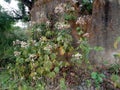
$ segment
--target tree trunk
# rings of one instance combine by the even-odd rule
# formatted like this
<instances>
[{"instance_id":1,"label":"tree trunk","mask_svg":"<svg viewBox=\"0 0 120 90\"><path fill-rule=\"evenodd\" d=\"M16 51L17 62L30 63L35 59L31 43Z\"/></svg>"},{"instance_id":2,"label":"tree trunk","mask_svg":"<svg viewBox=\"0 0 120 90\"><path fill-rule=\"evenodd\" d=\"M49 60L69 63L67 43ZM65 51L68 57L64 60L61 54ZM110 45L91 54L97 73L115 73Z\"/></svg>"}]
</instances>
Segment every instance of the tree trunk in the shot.
<instances>
[{"instance_id":1,"label":"tree trunk","mask_svg":"<svg viewBox=\"0 0 120 90\"><path fill-rule=\"evenodd\" d=\"M119 49L115 49L113 45L115 41L120 35L120 0L94 0L93 6L92 23L92 27L90 31L91 35L91 37L89 41L90 41L90 45L94 47L95 46L99 46L104 48L104 50L99 52L93 51L91 51L90 56L90 58L92 61L101 65L101 64L105 64L105 63L109 65L110 64L117 62L118 63L114 57L114 54L118 53L119 51L120 53L120 47L117 48Z\"/></svg>"}]
</instances>

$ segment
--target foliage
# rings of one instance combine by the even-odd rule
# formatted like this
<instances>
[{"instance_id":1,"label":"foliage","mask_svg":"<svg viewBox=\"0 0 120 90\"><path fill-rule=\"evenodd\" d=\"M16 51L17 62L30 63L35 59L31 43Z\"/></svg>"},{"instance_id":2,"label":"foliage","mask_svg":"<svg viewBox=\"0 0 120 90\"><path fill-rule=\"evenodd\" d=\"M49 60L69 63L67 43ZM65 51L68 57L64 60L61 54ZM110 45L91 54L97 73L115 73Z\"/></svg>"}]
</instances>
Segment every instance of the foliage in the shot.
<instances>
[{"instance_id":1,"label":"foliage","mask_svg":"<svg viewBox=\"0 0 120 90\"><path fill-rule=\"evenodd\" d=\"M20 39L25 38L23 37L21 38L20 35L16 34L15 31L17 30L17 32L21 31L17 29L20 29L19 27L15 27L14 25L15 21L1 6L0 8L0 51L1 49L0 54L0 60L1 64L0 62L0 68L2 65L2 67L7 65L8 63L12 62L13 63L14 62L14 58L13 54L14 50L13 51L14 46L13 48L13 43L12 42L18 38Z\"/></svg>"},{"instance_id":2,"label":"foliage","mask_svg":"<svg viewBox=\"0 0 120 90\"><path fill-rule=\"evenodd\" d=\"M27 89L31 90L35 90L33 89L40 90L38 89L43 90L44 90L44 86L43 88L44 85L39 82L38 83L35 87L30 86L29 83L23 80L17 79L16 80L11 78L12 77L8 72L7 70L0 73L0 82L1 80L0 85L0 90L7 90L5 89L10 90L29 90Z\"/></svg>"},{"instance_id":3,"label":"foliage","mask_svg":"<svg viewBox=\"0 0 120 90\"><path fill-rule=\"evenodd\" d=\"M93 0L82 0L82 6L81 11L85 13L87 10L88 14L92 14L92 12Z\"/></svg>"},{"instance_id":4,"label":"foliage","mask_svg":"<svg viewBox=\"0 0 120 90\"><path fill-rule=\"evenodd\" d=\"M47 23L40 23L42 24L38 24L34 25L30 31L32 36L26 40L26 39L17 40L13 42L14 52L14 56L12 57L15 57L13 65L11 62L8 66L9 72L11 79L12 80L18 83L13 85L16 86L10 89L14 89L13 88L19 89L23 89L28 88L26 89L32 88L29 86L33 86L35 90L36 89L39 88L44 90L47 84L46 80L54 80L59 74L61 79L59 79L60 85L61 90L66 90L66 74L68 73L66 69L65 71L64 69L72 67L74 69L75 67L75 69L81 66L83 62L84 63L89 63L88 56L89 52L91 49L87 42L87 39L85 38L81 38L80 36L80 44L78 47L74 47L72 44L74 39L71 34L71 30L67 28L68 29L62 28L63 29L53 28L55 29L51 28L50 27ZM67 21L75 21L77 17L75 16L76 14L75 10L74 12L74 7L70 8L68 8L72 6L67 5L66 7L67 11L63 14L65 21L68 23ZM25 13L24 10L23 4L18 4L20 5L19 8L22 8L20 9L24 11L22 13ZM83 34L81 29L78 29L79 32L82 32L82 33L79 33L79 35ZM65 26L61 24L61 27ZM76 75L75 75L76 77L78 76Z\"/></svg>"},{"instance_id":5,"label":"foliage","mask_svg":"<svg viewBox=\"0 0 120 90\"><path fill-rule=\"evenodd\" d=\"M8 13L1 7L0 8L0 51L1 49L0 54L0 63L1 61L0 66L4 66L5 64L6 62L6 64L13 59L12 55L13 49L14 48L10 46L12 46L12 43L10 43L14 40L15 40L14 34L11 32L11 30L13 27L14 21Z\"/></svg>"},{"instance_id":6,"label":"foliage","mask_svg":"<svg viewBox=\"0 0 120 90\"><path fill-rule=\"evenodd\" d=\"M115 63L111 65L109 69L112 73L117 74L119 74L120 66L120 64L119 63Z\"/></svg>"},{"instance_id":7,"label":"foliage","mask_svg":"<svg viewBox=\"0 0 120 90\"><path fill-rule=\"evenodd\" d=\"M91 73L91 77L95 82L95 84L98 88L101 82L102 83L103 82L103 78L105 78L105 75L104 74L100 74L97 72L93 72Z\"/></svg>"},{"instance_id":8,"label":"foliage","mask_svg":"<svg viewBox=\"0 0 120 90\"><path fill-rule=\"evenodd\" d=\"M13 24L14 24L14 21L10 15L0 6L0 32L4 32L6 30L10 30L11 29Z\"/></svg>"},{"instance_id":9,"label":"foliage","mask_svg":"<svg viewBox=\"0 0 120 90\"><path fill-rule=\"evenodd\" d=\"M117 53L113 53L115 54L113 55L116 60L114 64L111 65L110 69L114 74L118 74L120 69L120 63L119 65L120 57L120 53L119 52L115 52ZM120 37L118 37L115 41L113 46L114 46L115 49L117 49L120 41Z\"/></svg>"},{"instance_id":10,"label":"foliage","mask_svg":"<svg viewBox=\"0 0 120 90\"><path fill-rule=\"evenodd\" d=\"M72 40L73 40L69 30L60 30L62 31L56 30L51 30L46 24L43 24L39 25L35 25L32 30L32 38L26 41L22 41L18 40L14 41L14 54L16 57L15 65L9 66L10 73L13 75L14 73L14 78L23 80L34 81L30 83L32 83L38 84L37 83L37 82L40 78L44 78L40 80L44 82L49 78L54 78L62 71L59 71L63 68L70 67L78 67L83 62L82 59L84 60L82 56L72 45ZM65 90L65 87L63 87L63 81L60 81L61 85L60 87L64 89L62 90ZM79 49L85 49L86 47L83 48L83 46ZM87 52L84 54L88 54L88 52L84 50L82 51ZM83 44L87 44L87 42ZM69 59L65 58L68 57ZM38 36L36 35L37 33L38 35ZM81 63L76 63L79 62ZM81 42L83 42L82 40Z\"/></svg>"},{"instance_id":11,"label":"foliage","mask_svg":"<svg viewBox=\"0 0 120 90\"><path fill-rule=\"evenodd\" d=\"M25 6L22 2L18 2L18 6L21 16L21 20L24 22L26 22L30 20L30 17L27 11Z\"/></svg>"},{"instance_id":12,"label":"foliage","mask_svg":"<svg viewBox=\"0 0 120 90\"><path fill-rule=\"evenodd\" d=\"M12 18L13 20L22 20L24 22L30 21L30 15L28 14L28 10L26 9L25 3L23 3L21 0L15 0L18 1L18 8L20 9L18 11L14 9L14 10L11 10L12 13L13 13L13 15L11 15ZM6 2L10 4L11 3L11 0L4 0ZM23 0L24 1L24 0ZM26 1L26 0L25 0ZM29 1L29 0L28 1Z\"/></svg>"},{"instance_id":13,"label":"foliage","mask_svg":"<svg viewBox=\"0 0 120 90\"><path fill-rule=\"evenodd\" d=\"M112 74L111 77L112 82L113 81L115 87L116 87L120 88L120 76L116 74Z\"/></svg>"},{"instance_id":14,"label":"foliage","mask_svg":"<svg viewBox=\"0 0 120 90\"><path fill-rule=\"evenodd\" d=\"M76 18L74 14L65 14L64 16L65 20L69 21L77 19Z\"/></svg>"},{"instance_id":15,"label":"foliage","mask_svg":"<svg viewBox=\"0 0 120 90\"><path fill-rule=\"evenodd\" d=\"M94 72L89 60L89 54L92 49L99 51L103 50L103 48L101 47L97 47L91 48L86 37L79 37L78 43L79 43L78 47L73 47L73 42L74 38L72 37L70 27L66 29L64 28L63 27L65 23L69 24L68 20L69 21L75 21L77 17L74 11L73 7L71 12L71 9L67 9L69 10L63 14L65 21L66 22L61 24L62 28L62 29L55 28L51 28L47 23L35 24L29 31L29 32L31 36L26 35L25 31L21 30L22 31L16 31L16 29L13 33L12 31L7 32L8 30L12 28L12 24L14 21L10 21L10 26L8 26L0 30L6 30L0 33L2 33L0 41L1 41L0 49L4 53L0 53L0 62L4 60L4 65L8 59L12 60L13 62L9 64L7 68L10 71L0 73L0 85L0 89L19 90L45 90L48 84L51 84L51 82L57 79L59 83L59 88L62 90L67 90L67 82L66 84L67 79L67 75L72 76L77 78L81 78L83 76L87 75L92 78L93 82L92 84L91 80L87 80L87 84L90 85L95 84L95 86L99 88L101 83L105 83L104 82L105 75L101 73L98 71ZM114 64L116 65L111 66L110 71L111 69L113 74L112 74L110 78L112 82L113 82L115 87L120 87L119 82L120 84L120 77L118 76L120 67L118 64ZM91 13L92 9L92 2L89 1L91 0L83 0L82 4L83 4L82 10L84 11L87 10L87 12ZM81 36L85 33L81 26L77 26L76 29L77 33ZM19 4L19 8L21 8L22 13L25 14L24 9L24 5L20 3ZM118 43L119 39L113 46L117 48ZM68 71L72 68L73 71L71 72ZM78 70L78 72L77 73L73 70ZM79 73L83 73L79 75L77 75L77 74ZM12 46L12 40L14 46ZM87 71L88 69L92 71ZM7 0L5 1L9 1L11 0ZM88 73L93 72L90 74ZM69 8L69 6L66 7ZM5 39L6 41L3 40Z\"/></svg>"},{"instance_id":16,"label":"foliage","mask_svg":"<svg viewBox=\"0 0 120 90\"><path fill-rule=\"evenodd\" d=\"M63 78L61 79L60 80L60 89L63 90L67 90L65 83L65 79Z\"/></svg>"},{"instance_id":17,"label":"foliage","mask_svg":"<svg viewBox=\"0 0 120 90\"><path fill-rule=\"evenodd\" d=\"M88 61L88 57L89 53L92 48L90 48L89 44L88 44L86 39L81 40L84 42L81 42L80 46L79 44L79 49L82 50L82 54L85 61Z\"/></svg>"},{"instance_id":18,"label":"foliage","mask_svg":"<svg viewBox=\"0 0 120 90\"><path fill-rule=\"evenodd\" d=\"M0 32L1 36L0 41L1 45L0 43L0 51L1 49L0 54L0 60L1 64L0 62L0 67L3 66L1 67L5 66L10 63L14 63L14 61L15 57L13 56L14 50L13 41L17 39L24 40L28 39L27 38L24 33L24 31L18 30L14 30L14 29L18 29L14 27L13 30L14 31L10 30L12 31L8 31Z\"/></svg>"}]
</instances>

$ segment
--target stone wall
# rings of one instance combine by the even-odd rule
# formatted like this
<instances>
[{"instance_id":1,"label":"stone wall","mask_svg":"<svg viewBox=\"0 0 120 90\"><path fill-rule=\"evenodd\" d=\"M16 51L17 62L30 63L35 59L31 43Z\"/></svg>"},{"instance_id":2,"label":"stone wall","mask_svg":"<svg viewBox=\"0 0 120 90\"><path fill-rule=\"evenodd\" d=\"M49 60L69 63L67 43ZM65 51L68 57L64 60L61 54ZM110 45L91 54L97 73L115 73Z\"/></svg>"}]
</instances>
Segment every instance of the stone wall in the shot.
<instances>
[{"instance_id":1,"label":"stone wall","mask_svg":"<svg viewBox=\"0 0 120 90\"><path fill-rule=\"evenodd\" d=\"M120 0L95 0L93 6L92 23L92 27L90 31L91 35L92 35L90 39L90 43L92 47L95 46L100 46L104 48L104 50L100 52L96 52L94 51L90 53L91 59L91 60L100 64L104 64L104 62L108 63L109 64L113 63L117 62L115 63L120 63L120 61L115 59L113 54L120 53L120 48L119 46L116 50L114 47L114 43L116 39L120 36L120 4L119 2Z\"/></svg>"}]
</instances>

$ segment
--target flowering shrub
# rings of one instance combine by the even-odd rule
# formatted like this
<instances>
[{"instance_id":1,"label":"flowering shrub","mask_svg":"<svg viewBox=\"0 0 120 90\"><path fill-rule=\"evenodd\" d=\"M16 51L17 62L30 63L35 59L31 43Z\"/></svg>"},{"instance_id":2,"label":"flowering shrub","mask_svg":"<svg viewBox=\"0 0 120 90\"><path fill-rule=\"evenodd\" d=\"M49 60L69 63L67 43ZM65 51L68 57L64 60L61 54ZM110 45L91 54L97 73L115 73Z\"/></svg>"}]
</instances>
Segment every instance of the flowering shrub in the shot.
<instances>
[{"instance_id":1,"label":"flowering shrub","mask_svg":"<svg viewBox=\"0 0 120 90\"><path fill-rule=\"evenodd\" d=\"M45 23L44 25L40 25L35 28L34 27L34 31L38 33L40 35L38 39L36 36L36 38L34 37L26 41L21 41L19 40L13 41L14 49L14 56L16 57L16 61L14 66L9 66L10 70L9 68L11 74L14 74L16 79L27 80L32 80L35 84L35 82L40 80L44 78L44 80L54 78L59 74L60 74L62 69L62 68L73 67L77 67L81 65L83 61L83 57L82 53L78 52L77 47L73 47L72 43L73 39L71 35L69 30L56 30L53 32ZM61 73L67 73L66 71L65 71ZM80 46L79 50L81 48ZM81 43L83 42L82 40ZM49 31L49 35L48 33ZM33 34L34 36L34 33Z\"/></svg>"},{"instance_id":2,"label":"flowering shrub","mask_svg":"<svg viewBox=\"0 0 120 90\"><path fill-rule=\"evenodd\" d=\"M71 34L71 27L68 21L74 20L75 22L76 18L75 13L75 8L68 4L69 5L63 4L59 4L55 9L55 13L57 14L61 14L61 20L58 20L54 25L53 24L54 28L50 28L51 23L49 20L45 22L47 23L36 24L31 28L32 35L30 39L25 41L21 41L19 40L13 41L14 49L14 55L16 58L15 64L14 66L10 66L8 67L10 71L11 74L14 75L15 79L27 80L29 81L30 80L32 84L37 84L36 80L37 81L44 82L44 84L47 79L53 79L59 75L62 75L59 77L67 77L65 76L67 72L66 68L72 67L73 69L80 66L83 62L88 60L89 46L87 43L87 41L85 38L89 35L85 33L84 38L78 37L80 38L79 43L80 41L80 45L77 46L79 47L74 47L73 44L74 39L72 35ZM83 21L82 23L80 18L78 24L83 23L84 25ZM82 32L81 28L77 31ZM78 33L81 34L83 33Z\"/></svg>"}]
</instances>

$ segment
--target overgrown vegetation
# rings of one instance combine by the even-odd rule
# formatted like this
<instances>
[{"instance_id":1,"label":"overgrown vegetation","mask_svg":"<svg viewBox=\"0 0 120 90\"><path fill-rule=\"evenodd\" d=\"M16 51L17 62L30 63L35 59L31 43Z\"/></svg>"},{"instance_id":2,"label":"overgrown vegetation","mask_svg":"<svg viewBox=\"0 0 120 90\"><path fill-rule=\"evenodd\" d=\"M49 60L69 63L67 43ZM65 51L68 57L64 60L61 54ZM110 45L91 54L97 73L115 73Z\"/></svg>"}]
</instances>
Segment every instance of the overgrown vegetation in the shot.
<instances>
[{"instance_id":1,"label":"overgrown vegetation","mask_svg":"<svg viewBox=\"0 0 120 90\"><path fill-rule=\"evenodd\" d=\"M42 83L43 81L45 84L45 85L49 83L47 82L45 82L49 80L49 82L60 74L59 78L65 78L67 73L67 70L65 69L68 69L72 67L73 69L77 68L81 65L83 61L83 57L87 57L85 56L80 54L77 50L77 48L74 48L72 45L72 38L70 34L69 35L70 31L66 30L60 30L62 31L57 30L53 31L45 24L41 24L41 25L34 26L33 30L35 30L32 36L32 38L26 41L20 41L18 40L14 41L14 50L15 48L14 55L16 56L16 60L15 65L10 64L9 67L9 71L13 76L14 74L14 79L19 80L21 79L22 80L28 81L30 85L37 85L38 81ZM82 44L80 48L82 52ZM64 81L60 81L61 83ZM40 31L35 31L38 30ZM36 34L38 35L33 35ZM83 42L85 41L80 41ZM84 49L84 51L83 54L85 51ZM76 74L75 76L77 76ZM37 37L38 36L40 37Z\"/></svg>"},{"instance_id":2,"label":"overgrown vegetation","mask_svg":"<svg viewBox=\"0 0 120 90\"><path fill-rule=\"evenodd\" d=\"M11 32L12 26L14 22L14 20L12 20L12 19L8 14L8 12L7 14L1 6L0 7L0 52L1 50L0 55L0 63L1 61L0 66L3 65L4 67L5 63L5 59L10 58L8 59L13 59L11 57L13 50L12 51L13 48L9 46L12 46L12 43L10 43L14 40L15 40L12 33Z\"/></svg>"},{"instance_id":3,"label":"overgrown vegetation","mask_svg":"<svg viewBox=\"0 0 120 90\"><path fill-rule=\"evenodd\" d=\"M55 23L54 28L51 28L51 22L49 21L44 22L46 23L36 24L27 30L24 31L22 30L17 31L13 29L20 29L18 28L13 27L14 21L8 14L1 9L0 20L0 25L4 26L0 28L0 32L1 36L0 41L0 76L0 90L48 90L52 89L53 90L55 89L66 90L69 88L73 88L76 86L78 86L83 83L86 87L90 88L91 87L102 90L101 89L101 87L106 89L107 90L111 89L111 88L115 89L120 88L120 65L116 63L109 68L105 67L98 67L92 64L91 63L89 59L89 54L91 50L94 50L99 51L104 49L101 47L97 47L91 48L88 43L89 33L85 32L83 25L86 23L83 17L77 18L75 8L71 5L61 4L55 9L56 14L58 14L58 16L62 16L61 20L55 21ZM87 1L88 0L83 0L83 5L82 12L91 14L92 8L92 3ZM77 44L78 45L74 46L74 38L71 33L72 32L71 27L71 23L75 25L76 24L75 20L79 24L75 26L75 32L79 35ZM117 40L114 45L115 48L117 48L118 42L120 40ZM119 54L115 54L117 55L114 55L116 59L119 59ZM62 9L60 8L65 8L66 10L67 11L62 11ZM1 67L5 67L6 70L2 70ZM58 11L59 8L61 11Z\"/></svg>"},{"instance_id":4,"label":"overgrown vegetation","mask_svg":"<svg viewBox=\"0 0 120 90\"><path fill-rule=\"evenodd\" d=\"M25 37L24 35L21 39L20 33L18 33L19 32L21 31L22 32L21 30L20 27L14 26L15 22L15 20L10 16L8 12L4 11L6 10L4 9L0 6L0 60L1 64L0 62L0 67L5 67L8 63L13 62L14 62L14 58L13 53L14 52L13 49L14 49L13 45L13 41L17 39L19 39L24 40L25 38ZM21 34L22 35L24 33L21 33ZM16 31L18 32L16 33L15 33ZM19 36L17 35L19 34Z\"/></svg>"}]
</instances>

